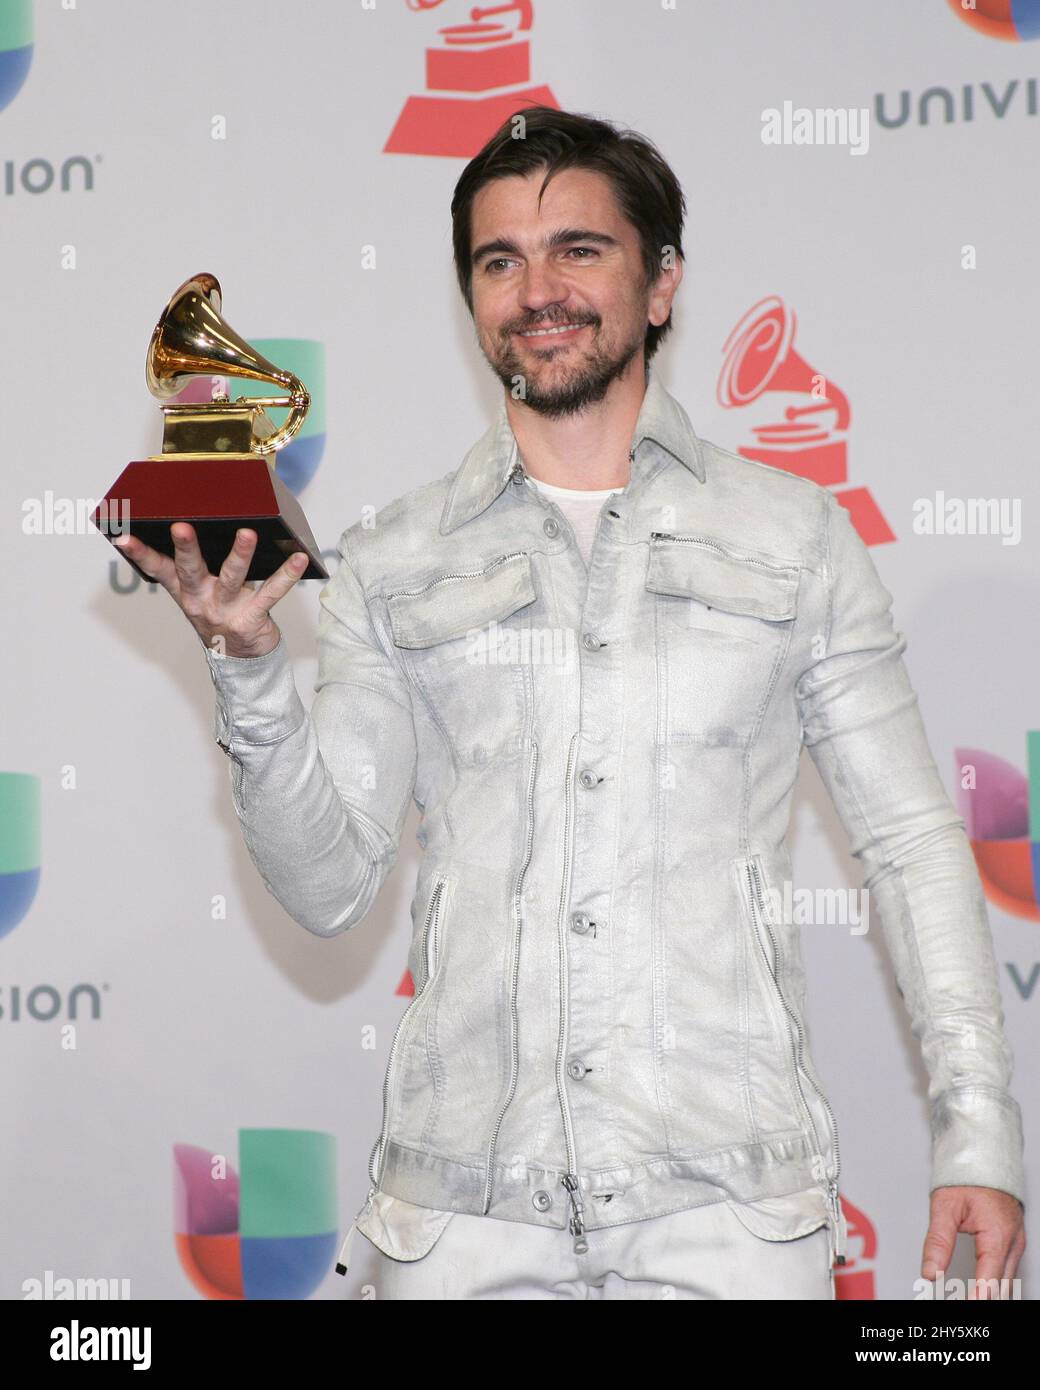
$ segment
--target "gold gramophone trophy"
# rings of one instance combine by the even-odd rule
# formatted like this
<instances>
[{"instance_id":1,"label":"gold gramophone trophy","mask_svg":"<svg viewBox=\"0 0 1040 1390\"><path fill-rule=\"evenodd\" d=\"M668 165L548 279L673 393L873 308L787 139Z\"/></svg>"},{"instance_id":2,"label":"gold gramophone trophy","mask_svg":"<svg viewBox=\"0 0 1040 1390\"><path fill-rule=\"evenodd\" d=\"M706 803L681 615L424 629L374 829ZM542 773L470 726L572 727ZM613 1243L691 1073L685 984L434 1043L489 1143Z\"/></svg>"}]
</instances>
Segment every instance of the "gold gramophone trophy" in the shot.
<instances>
[{"instance_id":1,"label":"gold gramophone trophy","mask_svg":"<svg viewBox=\"0 0 1040 1390\"><path fill-rule=\"evenodd\" d=\"M300 578L330 578L299 503L275 472L275 455L301 428L311 396L296 375L275 366L233 331L221 315L221 289L215 276L202 272L183 283L170 300L152 335L146 359L146 380L152 395L168 401L196 377L239 377L272 383L288 394L281 396L231 398L219 393L211 402L163 404L164 424L162 454L129 463L90 518L111 541L127 531L164 555L175 554L169 526L178 520L192 523L209 572L218 573L241 526L255 530L258 538L246 581L267 579L294 553L305 551L311 561ZM263 407L289 407L286 422L277 429ZM147 580L130 556L122 556Z\"/></svg>"}]
</instances>

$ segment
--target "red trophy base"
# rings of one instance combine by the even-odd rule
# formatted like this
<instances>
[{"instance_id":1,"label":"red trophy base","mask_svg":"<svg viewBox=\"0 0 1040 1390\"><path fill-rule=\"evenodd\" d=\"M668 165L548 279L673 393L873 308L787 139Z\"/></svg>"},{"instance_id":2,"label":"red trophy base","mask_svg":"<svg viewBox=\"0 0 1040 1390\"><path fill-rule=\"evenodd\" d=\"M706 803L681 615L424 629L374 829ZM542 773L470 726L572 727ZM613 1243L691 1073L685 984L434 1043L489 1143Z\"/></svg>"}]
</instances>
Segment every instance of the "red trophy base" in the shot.
<instances>
[{"instance_id":1,"label":"red trophy base","mask_svg":"<svg viewBox=\"0 0 1040 1390\"><path fill-rule=\"evenodd\" d=\"M210 572L217 575L233 545L236 531L243 526L256 530L258 541L245 580L250 581L268 579L293 553L306 552L310 562L301 579L330 578L299 503L262 455L236 458L224 456L189 458L172 454L163 458L131 461L91 515L92 522L110 541L127 532L161 553L174 557L170 525L181 520L194 526L202 555ZM152 582L128 554L122 557L145 579Z\"/></svg>"}]
</instances>

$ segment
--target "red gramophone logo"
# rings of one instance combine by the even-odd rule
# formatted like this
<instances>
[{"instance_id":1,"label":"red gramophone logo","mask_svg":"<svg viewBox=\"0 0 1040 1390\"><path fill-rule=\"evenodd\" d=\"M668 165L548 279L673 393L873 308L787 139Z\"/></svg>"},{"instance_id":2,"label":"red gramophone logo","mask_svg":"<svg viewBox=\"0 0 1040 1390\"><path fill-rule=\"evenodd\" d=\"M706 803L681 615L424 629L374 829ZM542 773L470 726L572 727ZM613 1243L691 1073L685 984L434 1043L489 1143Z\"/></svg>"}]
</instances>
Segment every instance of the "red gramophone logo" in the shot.
<instances>
[{"instance_id":1,"label":"red gramophone logo","mask_svg":"<svg viewBox=\"0 0 1040 1390\"><path fill-rule=\"evenodd\" d=\"M445 26L437 31L439 43L426 49L425 94L409 96L382 152L471 158L506 120L524 106L542 105L560 109L549 86L531 84L530 44L527 36L533 26L533 0L515 0L495 6L474 6L469 12L470 22ZM408 0L409 9L419 12L437 9L444 0ZM493 16L515 15L515 27L493 20Z\"/></svg>"},{"instance_id":2,"label":"red gramophone logo","mask_svg":"<svg viewBox=\"0 0 1040 1390\"><path fill-rule=\"evenodd\" d=\"M796 318L778 296L768 296L754 304L731 333L722 350L725 356L717 387L717 400L726 408L744 407L769 393L778 392L791 396L784 408L782 420L751 427L758 443L737 449L740 456L781 468L834 490L837 500L848 509L857 531L868 546L896 539L867 486L848 487L847 436L851 411L845 393L804 360L793 348Z\"/></svg>"},{"instance_id":3,"label":"red gramophone logo","mask_svg":"<svg viewBox=\"0 0 1040 1390\"><path fill-rule=\"evenodd\" d=\"M847 1223L847 1239L846 1264L835 1266L835 1298L844 1301L873 1301L876 1297L875 1274L873 1264L877 1251L877 1240L874 1226L863 1212L841 1197L842 1207Z\"/></svg>"}]
</instances>

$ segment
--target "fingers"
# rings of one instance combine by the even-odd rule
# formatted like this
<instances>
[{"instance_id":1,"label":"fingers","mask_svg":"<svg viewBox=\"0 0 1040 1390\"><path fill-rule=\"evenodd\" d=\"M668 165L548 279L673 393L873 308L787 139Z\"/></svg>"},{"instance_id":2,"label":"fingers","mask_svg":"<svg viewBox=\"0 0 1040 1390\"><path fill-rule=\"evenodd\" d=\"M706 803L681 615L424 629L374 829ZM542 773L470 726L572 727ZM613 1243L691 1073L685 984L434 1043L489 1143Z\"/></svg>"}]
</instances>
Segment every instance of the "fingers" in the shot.
<instances>
[{"instance_id":1,"label":"fingers","mask_svg":"<svg viewBox=\"0 0 1040 1390\"><path fill-rule=\"evenodd\" d=\"M1009 1249L1003 1273L1003 1279L1012 1280L1016 1277L1017 1270L1026 1246L1026 1235L1023 1227L1017 1233Z\"/></svg>"},{"instance_id":2,"label":"fingers","mask_svg":"<svg viewBox=\"0 0 1040 1390\"><path fill-rule=\"evenodd\" d=\"M217 576L217 587L225 600L236 596L242 589L258 540L257 531L247 528L240 528L236 533L232 547L224 561Z\"/></svg>"},{"instance_id":3,"label":"fingers","mask_svg":"<svg viewBox=\"0 0 1040 1390\"><path fill-rule=\"evenodd\" d=\"M178 581L176 569L173 559L149 546L136 537L128 533L116 539L113 543L138 566L151 579L159 583L175 597L178 587Z\"/></svg>"},{"instance_id":4,"label":"fingers","mask_svg":"<svg viewBox=\"0 0 1040 1390\"><path fill-rule=\"evenodd\" d=\"M267 613L295 584L309 565L309 557L302 551L293 555L256 589L254 596L260 608Z\"/></svg>"},{"instance_id":5,"label":"fingers","mask_svg":"<svg viewBox=\"0 0 1040 1390\"><path fill-rule=\"evenodd\" d=\"M1000 1281L1009 1278L1008 1269L1018 1263L1014 1253L1024 1247L1024 1234L1019 1221L1009 1219L1006 1214L999 1212L987 1213L988 1219L975 1230L975 1297L981 1299L1002 1298L1007 1290ZM1019 1247L1019 1238L1023 1238L1023 1247ZM968 1297L974 1297L969 1290Z\"/></svg>"},{"instance_id":6,"label":"fingers","mask_svg":"<svg viewBox=\"0 0 1040 1390\"><path fill-rule=\"evenodd\" d=\"M171 523L170 532L174 547L174 561L177 575L183 591L188 594L196 593L201 589L204 581L210 578L210 573L201 553L194 527L188 522Z\"/></svg>"},{"instance_id":7,"label":"fingers","mask_svg":"<svg viewBox=\"0 0 1040 1390\"><path fill-rule=\"evenodd\" d=\"M933 1282L938 1273L947 1269L955 1246L958 1228L956 1219L950 1209L939 1208L933 1211L931 1222L923 1245L921 1272L922 1277Z\"/></svg>"},{"instance_id":8,"label":"fingers","mask_svg":"<svg viewBox=\"0 0 1040 1390\"><path fill-rule=\"evenodd\" d=\"M979 1300L988 1300L991 1293L995 1293L996 1297L1000 1297L1000 1282L1006 1261L1003 1249L978 1251L978 1241L975 1272L975 1289L968 1292L967 1297Z\"/></svg>"},{"instance_id":9,"label":"fingers","mask_svg":"<svg viewBox=\"0 0 1040 1390\"><path fill-rule=\"evenodd\" d=\"M1010 1228L999 1224L980 1230L976 1235L975 1295L978 1299L1003 1298L1009 1288L1025 1246L1025 1235L1023 1229ZM969 1291L968 1298L973 1296Z\"/></svg>"}]
</instances>

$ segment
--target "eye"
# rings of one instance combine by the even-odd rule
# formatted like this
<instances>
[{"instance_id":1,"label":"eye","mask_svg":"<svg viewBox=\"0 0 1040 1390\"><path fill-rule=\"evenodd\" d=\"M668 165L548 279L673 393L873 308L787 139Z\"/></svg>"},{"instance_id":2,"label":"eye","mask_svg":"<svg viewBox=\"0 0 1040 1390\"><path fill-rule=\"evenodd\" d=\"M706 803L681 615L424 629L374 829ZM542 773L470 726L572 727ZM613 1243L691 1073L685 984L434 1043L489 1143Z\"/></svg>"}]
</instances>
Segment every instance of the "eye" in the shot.
<instances>
[{"instance_id":1,"label":"eye","mask_svg":"<svg viewBox=\"0 0 1040 1390\"><path fill-rule=\"evenodd\" d=\"M597 252L593 248L585 247L573 247L568 251L568 255L578 251L583 252L589 256L596 256Z\"/></svg>"},{"instance_id":2,"label":"eye","mask_svg":"<svg viewBox=\"0 0 1040 1390\"><path fill-rule=\"evenodd\" d=\"M496 258L485 263L485 267L484 268L486 273L494 273L492 269L494 266L507 264L509 263L508 258Z\"/></svg>"}]
</instances>

